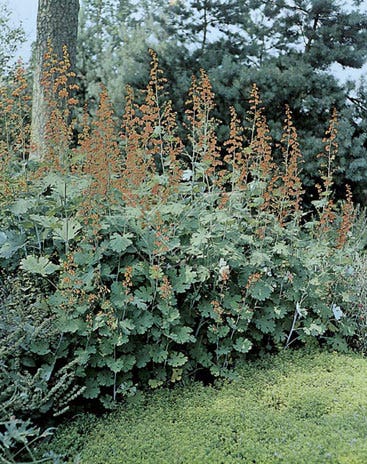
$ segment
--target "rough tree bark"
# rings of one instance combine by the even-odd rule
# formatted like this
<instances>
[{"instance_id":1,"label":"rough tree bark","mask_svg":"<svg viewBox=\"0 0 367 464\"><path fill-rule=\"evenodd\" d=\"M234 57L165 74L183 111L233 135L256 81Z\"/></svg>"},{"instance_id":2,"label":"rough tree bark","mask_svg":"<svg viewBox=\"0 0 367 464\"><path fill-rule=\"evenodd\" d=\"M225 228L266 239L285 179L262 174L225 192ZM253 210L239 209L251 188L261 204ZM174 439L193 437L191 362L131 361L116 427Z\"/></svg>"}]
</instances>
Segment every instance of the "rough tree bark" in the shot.
<instances>
[{"instance_id":1,"label":"rough tree bark","mask_svg":"<svg viewBox=\"0 0 367 464\"><path fill-rule=\"evenodd\" d=\"M39 0L38 4L37 25L36 56L34 74L32 110L31 141L33 149L31 155L34 158L42 158L45 148L45 127L47 123L48 115L42 80L45 62L44 58L50 43L58 59L61 60L63 56L63 46L67 46L71 64L75 64L76 58L77 34L78 28L79 0Z\"/></svg>"}]
</instances>

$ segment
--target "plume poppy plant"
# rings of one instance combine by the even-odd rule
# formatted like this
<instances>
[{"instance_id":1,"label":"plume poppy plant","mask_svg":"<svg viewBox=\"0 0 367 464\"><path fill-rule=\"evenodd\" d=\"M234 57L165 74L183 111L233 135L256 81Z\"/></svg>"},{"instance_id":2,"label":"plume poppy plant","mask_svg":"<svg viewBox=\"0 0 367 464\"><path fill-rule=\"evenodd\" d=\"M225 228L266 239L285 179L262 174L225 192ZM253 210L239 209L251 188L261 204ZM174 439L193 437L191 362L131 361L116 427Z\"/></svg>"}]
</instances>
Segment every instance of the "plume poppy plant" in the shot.
<instances>
[{"instance_id":1,"label":"plume poppy plant","mask_svg":"<svg viewBox=\"0 0 367 464\"><path fill-rule=\"evenodd\" d=\"M106 88L102 87L97 108L75 112L74 83L67 56L58 64L50 54L45 85L49 96L50 124L46 129L48 149L45 157L31 165L37 175L28 177L19 199L14 200L14 180L25 178L20 168L23 153L13 148L27 139L27 133L15 128L9 140L2 136L0 186L1 203L0 264L6 270L43 279L47 282L47 293L31 307L42 312L47 307L57 323L59 345L35 346L40 366L72 362L85 399L98 401L110 408L116 400L132 394L140 386L153 388L195 375L200 370L214 376L229 376L231 367L248 353L317 340L334 348L346 347L354 323L339 313L347 314L351 257L358 252L356 215L349 186L343 204L333 201L333 174L337 153L337 118L334 112L325 136L325 149L318 159L320 166L319 197L310 205L303 205L302 154L290 107L286 107L281 139L278 145L271 135L257 85L252 86L247 121L241 121L235 109L230 107L229 137L224 143L218 142L214 93L207 73L203 70L192 80L182 126L166 93L167 83L159 66L157 55L151 50L151 69L148 83L142 93L127 87L122 120L111 103ZM20 76L19 87L1 90L0 110L4 113L4 125L9 124L12 109L27 99ZM275 163L275 155L281 155L281 162ZM24 120L18 117L15 126Z\"/></svg>"}]
</instances>

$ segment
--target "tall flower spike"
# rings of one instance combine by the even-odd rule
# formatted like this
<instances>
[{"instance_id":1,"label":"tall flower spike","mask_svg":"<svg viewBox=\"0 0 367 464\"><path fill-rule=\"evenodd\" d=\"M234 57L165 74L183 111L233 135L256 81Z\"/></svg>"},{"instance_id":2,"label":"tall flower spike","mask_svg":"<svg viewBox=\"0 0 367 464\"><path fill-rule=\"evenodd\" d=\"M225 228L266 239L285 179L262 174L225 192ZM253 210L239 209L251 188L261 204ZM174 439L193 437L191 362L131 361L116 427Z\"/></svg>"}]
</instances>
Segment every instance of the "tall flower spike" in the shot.
<instances>
[{"instance_id":1,"label":"tall flower spike","mask_svg":"<svg viewBox=\"0 0 367 464\"><path fill-rule=\"evenodd\" d=\"M85 150L86 159L84 171L92 177L89 194L91 199L106 201L112 202L112 188L120 188L121 170L121 164L120 153L117 142L117 138L116 127L114 119L114 113L105 88L102 88L99 106L91 128L90 135L83 140L80 148Z\"/></svg>"},{"instance_id":2,"label":"tall flower spike","mask_svg":"<svg viewBox=\"0 0 367 464\"><path fill-rule=\"evenodd\" d=\"M173 111L171 101L167 101L164 108L163 120L162 121L164 135L163 136L164 155L163 164L165 168L166 174L168 177L168 183L165 196L176 191L182 177L182 172L180 168L179 157L183 151L183 144L177 133L177 128L176 115Z\"/></svg>"},{"instance_id":3,"label":"tall flower spike","mask_svg":"<svg viewBox=\"0 0 367 464\"><path fill-rule=\"evenodd\" d=\"M250 109L248 113L249 115L248 119L251 124L250 144L252 144L255 138L256 134L257 121L262 113L262 107L260 107L262 102L260 98L258 86L254 83L253 84L251 90L249 102L250 104Z\"/></svg>"},{"instance_id":4,"label":"tall flower spike","mask_svg":"<svg viewBox=\"0 0 367 464\"><path fill-rule=\"evenodd\" d=\"M141 146L140 125L140 120L137 114L138 109L134 101L134 93L132 87L126 86L125 111L123 118L121 137L125 152L124 167L122 176L124 197L128 204L134 204L137 200L137 190L144 181L148 167L149 160L145 157Z\"/></svg>"},{"instance_id":5,"label":"tall flower spike","mask_svg":"<svg viewBox=\"0 0 367 464\"><path fill-rule=\"evenodd\" d=\"M203 180L209 190L213 184L219 184L219 178L217 175L217 167L221 165L220 154L217 145L217 139L215 131L215 119L210 115L215 106L214 101L214 95L208 75L201 68L199 80L193 77L192 84L189 93L189 99L187 103L189 107L186 112L189 134L188 138L191 144L192 150L190 156L191 166L194 181L198 176L203 176ZM197 169L198 162L203 166L200 171L204 174L198 174Z\"/></svg>"},{"instance_id":6,"label":"tall flower spike","mask_svg":"<svg viewBox=\"0 0 367 464\"><path fill-rule=\"evenodd\" d=\"M244 139L243 128L241 125L234 107L230 107L230 114L231 118L230 123L230 130L229 139L223 143L226 148L226 154L224 157L224 161L227 165L223 170L223 177L228 177L226 174L229 168L229 176L232 192L236 188L243 189L247 183L248 167L248 159L246 155L246 151L244 149Z\"/></svg>"},{"instance_id":7,"label":"tall flower spike","mask_svg":"<svg viewBox=\"0 0 367 464\"><path fill-rule=\"evenodd\" d=\"M292 113L288 105L286 105L286 117L284 122L283 135L281 141L284 163L284 171L281 177L282 183L279 216L280 223L283 224L286 219L291 219L296 214L298 220L301 207L301 202L303 193L302 184L300 177L300 164L303 160L303 158L299 146L297 133L292 120Z\"/></svg>"},{"instance_id":8,"label":"tall flower spike","mask_svg":"<svg viewBox=\"0 0 367 464\"><path fill-rule=\"evenodd\" d=\"M255 83L253 84L250 96L250 103L249 120L251 124L250 144L251 154L249 161L249 168L253 177L266 181L272 177L272 172L274 168L274 164L272 158L272 145L271 147L272 138L267 123L266 118L263 113L263 107L260 106L262 102L260 98L259 91Z\"/></svg>"},{"instance_id":9,"label":"tall flower spike","mask_svg":"<svg viewBox=\"0 0 367 464\"><path fill-rule=\"evenodd\" d=\"M324 151L318 154L317 158L320 159L320 174L322 185L318 184L316 186L321 201L322 199L322 206L318 208L318 212L320 220L320 231L325 232L329 229L329 225L332 224L335 219L336 215L333 210L334 206L332 198L332 192L334 168L335 161L338 151L337 133L338 117L336 109L334 107L328 129L326 131L323 139L324 147Z\"/></svg>"},{"instance_id":10,"label":"tall flower spike","mask_svg":"<svg viewBox=\"0 0 367 464\"><path fill-rule=\"evenodd\" d=\"M250 144L249 148L250 152L247 161L248 169L251 179L260 181L263 200L261 207L262 210L272 211L274 208L274 192L279 176L277 167L273 160L272 151L272 139L265 115L263 113L264 109L261 105L261 101L259 91L255 83L253 84L249 100L250 106L247 119L250 123Z\"/></svg>"},{"instance_id":11,"label":"tall flower spike","mask_svg":"<svg viewBox=\"0 0 367 464\"><path fill-rule=\"evenodd\" d=\"M352 229L355 217L355 209L353 203L352 194L350 186L347 183L346 188L346 198L343 204L342 209L342 218L340 227L338 231L337 248L343 248L343 247L347 241L349 232Z\"/></svg>"},{"instance_id":12,"label":"tall flower spike","mask_svg":"<svg viewBox=\"0 0 367 464\"><path fill-rule=\"evenodd\" d=\"M72 96L79 86L75 83L75 73L71 71L71 65L68 52L67 47L63 47L63 60L58 60L50 44L49 49L45 56L45 62L42 83L44 90L48 116L44 130L44 147L46 150L41 157L42 162L40 166L41 173L53 169L60 172L65 173L71 170L70 156L69 152L73 137L73 126L71 118L72 108L79 102ZM31 148L37 151L38 147Z\"/></svg>"},{"instance_id":13,"label":"tall flower spike","mask_svg":"<svg viewBox=\"0 0 367 464\"><path fill-rule=\"evenodd\" d=\"M323 182L324 191L326 194L330 194L333 183L334 165L338 150L337 133L338 135L338 116L337 111L334 107L328 129L326 130L325 135L323 139L324 147L324 151L317 156L321 160L320 167L320 175Z\"/></svg>"},{"instance_id":14,"label":"tall flower spike","mask_svg":"<svg viewBox=\"0 0 367 464\"><path fill-rule=\"evenodd\" d=\"M14 176L14 171L13 162L26 161L29 153L29 146L30 126L28 122L28 116L30 112L31 102L31 98L26 77L25 68L20 60L16 65L14 70L4 86L0 87L0 200L10 200L18 195L20 191L26 188L26 173L24 170L24 175L18 175Z\"/></svg>"},{"instance_id":15,"label":"tall flower spike","mask_svg":"<svg viewBox=\"0 0 367 464\"><path fill-rule=\"evenodd\" d=\"M176 190L181 177L178 158L182 151L182 143L176 132L176 117L170 101L164 98L164 86L167 80L162 76L163 71L159 69L157 56L154 51L150 49L151 61L150 80L144 92L146 97L141 105L134 104L134 95L132 89L128 87L126 93L126 103L121 136L125 152L125 165L123 177L124 181L124 196L127 202L135 204L138 202L146 208L151 203L164 202L172 191Z\"/></svg>"}]
</instances>

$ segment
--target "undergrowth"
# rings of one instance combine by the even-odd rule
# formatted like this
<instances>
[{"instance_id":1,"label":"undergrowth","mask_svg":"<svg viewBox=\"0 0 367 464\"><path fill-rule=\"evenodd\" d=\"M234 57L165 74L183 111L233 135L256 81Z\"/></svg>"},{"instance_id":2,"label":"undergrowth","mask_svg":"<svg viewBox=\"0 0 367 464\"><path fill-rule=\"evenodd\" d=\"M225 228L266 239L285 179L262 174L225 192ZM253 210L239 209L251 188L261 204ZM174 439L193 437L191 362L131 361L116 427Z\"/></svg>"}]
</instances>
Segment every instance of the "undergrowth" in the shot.
<instances>
[{"instance_id":1,"label":"undergrowth","mask_svg":"<svg viewBox=\"0 0 367 464\"><path fill-rule=\"evenodd\" d=\"M162 390L149 394L138 395L116 411L100 418L84 415L59 430L54 440L45 447L63 456L62 461L93 464L136 463L259 463L334 463L363 464L367 457L366 439L367 431L366 360L360 356L344 355L333 353L309 353L302 350L273 355L267 355L260 361L249 363L237 370L238 376L234 382L220 382L214 387L204 387L199 384L190 384L170 390Z\"/></svg>"}]
</instances>

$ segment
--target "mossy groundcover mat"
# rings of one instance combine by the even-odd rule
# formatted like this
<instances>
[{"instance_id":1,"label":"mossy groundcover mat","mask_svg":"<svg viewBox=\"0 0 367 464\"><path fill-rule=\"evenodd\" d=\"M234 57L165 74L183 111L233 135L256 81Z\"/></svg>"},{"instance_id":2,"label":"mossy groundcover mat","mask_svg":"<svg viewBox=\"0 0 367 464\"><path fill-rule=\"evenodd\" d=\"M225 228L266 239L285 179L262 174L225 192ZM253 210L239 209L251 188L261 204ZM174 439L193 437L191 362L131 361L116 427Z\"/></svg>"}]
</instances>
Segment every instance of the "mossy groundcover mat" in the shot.
<instances>
[{"instance_id":1,"label":"mossy groundcover mat","mask_svg":"<svg viewBox=\"0 0 367 464\"><path fill-rule=\"evenodd\" d=\"M261 361L237 368L238 378L234 381L210 387L199 384L191 384L168 390L158 390L150 394L138 394L117 410L100 418L90 415L79 416L71 424L61 427L47 449L65 455L65 462L89 464L168 463L202 464L229 463L345 463L367 463L367 360L361 356L332 353L306 353L302 351L292 352L288 351L276 356L268 356Z\"/></svg>"}]
</instances>

